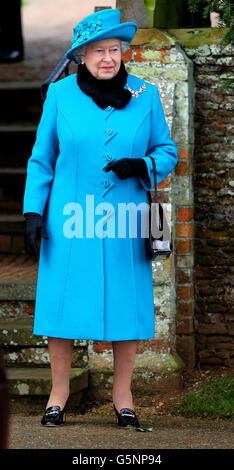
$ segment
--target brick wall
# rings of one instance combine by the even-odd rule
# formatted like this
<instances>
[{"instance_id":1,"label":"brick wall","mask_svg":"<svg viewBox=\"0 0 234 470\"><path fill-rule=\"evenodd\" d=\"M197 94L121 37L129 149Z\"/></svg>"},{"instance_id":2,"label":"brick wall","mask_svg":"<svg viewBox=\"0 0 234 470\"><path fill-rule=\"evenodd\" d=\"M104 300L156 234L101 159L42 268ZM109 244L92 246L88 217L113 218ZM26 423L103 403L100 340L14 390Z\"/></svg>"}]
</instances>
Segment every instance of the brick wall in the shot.
<instances>
[{"instance_id":1,"label":"brick wall","mask_svg":"<svg viewBox=\"0 0 234 470\"><path fill-rule=\"evenodd\" d=\"M226 90L217 95L217 87L223 83L225 78L233 76L234 50L232 46L210 45L204 45L197 48L189 48L185 51L194 62L194 77L196 82L195 111L194 194L195 250L195 331L197 360L202 366L219 365L230 366L234 364L234 345L233 340L234 330L233 303L234 298L233 283L233 215L232 202L234 181L233 174L233 139L234 119L232 115L234 106L233 89Z\"/></svg>"}]
</instances>

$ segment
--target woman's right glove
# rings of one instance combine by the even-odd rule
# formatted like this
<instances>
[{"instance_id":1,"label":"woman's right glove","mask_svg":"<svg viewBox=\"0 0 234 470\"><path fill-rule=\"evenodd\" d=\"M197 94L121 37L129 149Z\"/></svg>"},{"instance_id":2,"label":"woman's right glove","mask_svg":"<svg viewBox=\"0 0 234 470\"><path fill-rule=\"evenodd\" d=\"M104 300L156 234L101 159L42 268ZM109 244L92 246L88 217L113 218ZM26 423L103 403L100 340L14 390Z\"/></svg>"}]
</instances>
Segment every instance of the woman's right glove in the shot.
<instances>
[{"instance_id":1,"label":"woman's right glove","mask_svg":"<svg viewBox=\"0 0 234 470\"><path fill-rule=\"evenodd\" d=\"M23 214L26 220L26 246L28 254L33 255L37 258L39 257L39 249L37 245L36 241L39 235L39 238L44 237L42 238L48 239L48 236L45 229L42 216L37 213L29 212L24 214Z\"/></svg>"}]
</instances>

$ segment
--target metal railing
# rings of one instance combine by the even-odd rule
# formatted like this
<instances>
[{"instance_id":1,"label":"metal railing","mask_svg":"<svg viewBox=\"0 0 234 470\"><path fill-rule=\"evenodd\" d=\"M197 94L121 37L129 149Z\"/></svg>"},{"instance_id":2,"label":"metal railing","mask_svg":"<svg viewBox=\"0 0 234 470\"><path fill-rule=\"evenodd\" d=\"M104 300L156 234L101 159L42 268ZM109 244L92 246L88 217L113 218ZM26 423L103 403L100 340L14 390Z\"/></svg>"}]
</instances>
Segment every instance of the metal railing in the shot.
<instances>
[{"instance_id":1,"label":"metal railing","mask_svg":"<svg viewBox=\"0 0 234 470\"><path fill-rule=\"evenodd\" d=\"M50 83L57 81L61 76L64 72L65 76L69 76L69 65L71 61L67 59L66 55L64 55L59 61L51 72L42 84L41 89L41 94L43 102L45 101L46 96L48 88Z\"/></svg>"}]
</instances>

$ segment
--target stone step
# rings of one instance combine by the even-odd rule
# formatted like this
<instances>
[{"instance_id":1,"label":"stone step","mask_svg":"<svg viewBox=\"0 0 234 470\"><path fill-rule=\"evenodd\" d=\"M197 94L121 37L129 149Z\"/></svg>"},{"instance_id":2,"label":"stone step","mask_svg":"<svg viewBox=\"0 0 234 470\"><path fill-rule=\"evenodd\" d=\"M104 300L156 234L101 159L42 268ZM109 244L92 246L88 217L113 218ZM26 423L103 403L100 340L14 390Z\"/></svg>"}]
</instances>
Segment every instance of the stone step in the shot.
<instances>
[{"instance_id":1,"label":"stone step","mask_svg":"<svg viewBox=\"0 0 234 470\"><path fill-rule=\"evenodd\" d=\"M25 123L14 123L10 125L0 125L0 140L1 144L0 149L0 168L9 167L13 168L18 167L25 167L26 169L28 159L31 155L32 148L35 142L37 126L37 122L31 123L23 122Z\"/></svg>"},{"instance_id":2,"label":"stone step","mask_svg":"<svg viewBox=\"0 0 234 470\"><path fill-rule=\"evenodd\" d=\"M32 256L28 254L15 254L11 253L9 254L0 254L0 282L9 281L17 281L21 280L28 281L36 281L37 279L39 261ZM13 312L13 316L18 315L18 312ZM9 316L11 316L10 311L9 312ZM6 315L6 312L3 314ZM30 315L32 312L29 312ZM20 307L20 305L17 306Z\"/></svg>"},{"instance_id":3,"label":"stone step","mask_svg":"<svg viewBox=\"0 0 234 470\"><path fill-rule=\"evenodd\" d=\"M0 300L13 301L18 300L25 301L29 300L30 301L35 300L36 290L36 280L4 280L0 279Z\"/></svg>"},{"instance_id":4,"label":"stone step","mask_svg":"<svg viewBox=\"0 0 234 470\"><path fill-rule=\"evenodd\" d=\"M40 366L49 366L50 362L48 350L48 341L46 336L38 336L33 334L33 317L23 318L11 318L11 319L2 317L0 320L0 341L4 354L4 358L6 366L14 366L23 365L27 367L31 365ZM85 367L88 361L87 350L87 342L82 340L75 340L74 344L72 360L72 367Z\"/></svg>"},{"instance_id":5,"label":"stone step","mask_svg":"<svg viewBox=\"0 0 234 470\"><path fill-rule=\"evenodd\" d=\"M16 120L24 121L25 120L30 120L35 122L35 119L38 119L41 113L43 104L41 94L41 82L35 82L31 83L26 81L22 82L6 81L8 82L0 82L0 93L1 111L0 122L4 122L8 124Z\"/></svg>"},{"instance_id":6,"label":"stone step","mask_svg":"<svg viewBox=\"0 0 234 470\"><path fill-rule=\"evenodd\" d=\"M20 200L19 205L19 211L20 212L16 213L12 211L7 212L6 210L0 214L0 255L7 254L20 254L24 255L27 253L26 248L26 240L25 235L26 223L25 218L21 215L22 211L22 203ZM39 245L40 247L40 241L38 241Z\"/></svg>"},{"instance_id":7,"label":"stone step","mask_svg":"<svg viewBox=\"0 0 234 470\"><path fill-rule=\"evenodd\" d=\"M8 319L0 318L0 343L3 347L16 346L43 346L47 344L46 339L33 335L33 318L23 319Z\"/></svg>"},{"instance_id":8,"label":"stone step","mask_svg":"<svg viewBox=\"0 0 234 470\"><path fill-rule=\"evenodd\" d=\"M23 200L25 187L26 177L27 172L26 167L5 167L0 169L0 186L1 190L0 195L0 206L1 216L5 211L6 213L13 212L21 213L23 209Z\"/></svg>"},{"instance_id":9,"label":"stone step","mask_svg":"<svg viewBox=\"0 0 234 470\"><path fill-rule=\"evenodd\" d=\"M51 389L51 368L30 367L11 367L6 369L8 389L8 401L10 413L24 414L25 416L33 414L42 415L45 409ZM87 366L84 368L80 368L72 367L70 371L70 393L68 403L68 411L77 412L84 411L86 395L88 390L89 376L89 369Z\"/></svg>"},{"instance_id":10,"label":"stone step","mask_svg":"<svg viewBox=\"0 0 234 470\"><path fill-rule=\"evenodd\" d=\"M27 254L26 245L26 220L22 214L23 210L23 204L22 199L20 199L19 206L19 212L11 211L6 210L0 213L0 255L7 254L19 254L23 255ZM38 247L40 247L40 239L37 240Z\"/></svg>"},{"instance_id":11,"label":"stone step","mask_svg":"<svg viewBox=\"0 0 234 470\"><path fill-rule=\"evenodd\" d=\"M18 300L20 301L10 300L0 300L0 320L4 319L5 321L15 319L24 319L33 318L35 306L35 298L34 300L28 301L29 300L24 301Z\"/></svg>"},{"instance_id":12,"label":"stone step","mask_svg":"<svg viewBox=\"0 0 234 470\"><path fill-rule=\"evenodd\" d=\"M51 368L29 367L12 367L6 368L6 372L8 385L8 393L10 397L39 396L49 395L51 390ZM71 394L79 392L88 387L88 367L84 368L71 368L70 379L70 392Z\"/></svg>"},{"instance_id":13,"label":"stone step","mask_svg":"<svg viewBox=\"0 0 234 470\"><path fill-rule=\"evenodd\" d=\"M0 217L0 233L2 234L7 233L25 233L25 218L20 214L15 213L9 214L2 214L1 212Z\"/></svg>"}]
</instances>

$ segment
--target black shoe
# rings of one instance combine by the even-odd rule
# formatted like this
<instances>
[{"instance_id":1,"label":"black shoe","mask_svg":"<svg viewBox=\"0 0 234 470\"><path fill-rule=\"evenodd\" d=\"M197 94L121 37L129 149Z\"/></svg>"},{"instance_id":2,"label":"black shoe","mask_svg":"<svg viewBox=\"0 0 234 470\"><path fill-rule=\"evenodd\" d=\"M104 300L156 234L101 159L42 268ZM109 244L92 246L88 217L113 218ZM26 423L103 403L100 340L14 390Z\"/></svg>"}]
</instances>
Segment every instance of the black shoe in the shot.
<instances>
[{"instance_id":1,"label":"black shoe","mask_svg":"<svg viewBox=\"0 0 234 470\"><path fill-rule=\"evenodd\" d=\"M50 406L45 412L42 418L41 423L42 425L47 426L52 426L61 425L65 422L63 422L63 417L65 409L65 406L63 410L58 406Z\"/></svg>"},{"instance_id":2,"label":"black shoe","mask_svg":"<svg viewBox=\"0 0 234 470\"><path fill-rule=\"evenodd\" d=\"M19 62L23 61L24 57L24 55L23 50L11 50L13 51L5 52L0 52L0 62L3 63L12 63Z\"/></svg>"},{"instance_id":3,"label":"black shoe","mask_svg":"<svg viewBox=\"0 0 234 470\"><path fill-rule=\"evenodd\" d=\"M122 408L119 413L116 408L115 405L113 405L115 412L117 416L117 423L120 427L125 428L134 428L139 426L139 422L135 413L135 411L129 408Z\"/></svg>"}]
</instances>

